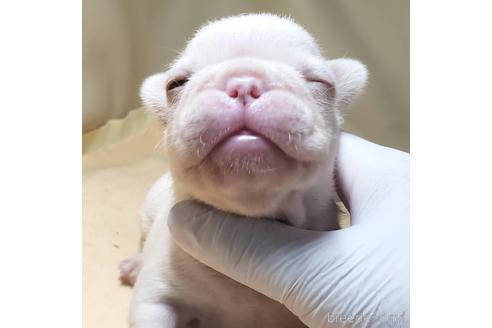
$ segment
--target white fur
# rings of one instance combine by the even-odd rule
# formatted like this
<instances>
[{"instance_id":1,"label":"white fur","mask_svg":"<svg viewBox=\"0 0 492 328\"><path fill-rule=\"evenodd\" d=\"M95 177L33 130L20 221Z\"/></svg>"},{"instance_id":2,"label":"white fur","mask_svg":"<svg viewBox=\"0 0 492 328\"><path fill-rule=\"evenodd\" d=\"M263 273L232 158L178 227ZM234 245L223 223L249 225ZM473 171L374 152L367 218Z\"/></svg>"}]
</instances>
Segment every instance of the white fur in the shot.
<instances>
[{"instance_id":1,"label":"white fur","mask_svg":"<svg viewBox=\"0 0 492 328\"><path fill-rule=\"evenodd\" d=\"M132 325L138 328L165 327L304 327L302 323L281 305L209 269L180 250L170 239L166 221L171 206L181 199L195 199L223 210L248 216L282 219L295 226L318 230L337 229L333 175L343 111L366 83L367 71L362 63L349 59L325 60L312 37L301 27L288 19L268 14L252 14L226 18L210 23L199 30L167 72L154 75L144 82L141 93L145 105L167 123L165 138L170 164L170 172L158 181L149 193L142 215L142 227L146 240L143 252L143 263L136 283L131 314ZM233 112L238 105L225 94L226 85L232 78L253 76L267 91L249 109L247 120L288 154L277 168L260 161L230 162L231 171L207 159L220 136L243 119ZM189 79L186 85L166 95L166 84L182 77ZM135 274L136 259L122 267L123 275Z\"/></svg>"}]
</instances>

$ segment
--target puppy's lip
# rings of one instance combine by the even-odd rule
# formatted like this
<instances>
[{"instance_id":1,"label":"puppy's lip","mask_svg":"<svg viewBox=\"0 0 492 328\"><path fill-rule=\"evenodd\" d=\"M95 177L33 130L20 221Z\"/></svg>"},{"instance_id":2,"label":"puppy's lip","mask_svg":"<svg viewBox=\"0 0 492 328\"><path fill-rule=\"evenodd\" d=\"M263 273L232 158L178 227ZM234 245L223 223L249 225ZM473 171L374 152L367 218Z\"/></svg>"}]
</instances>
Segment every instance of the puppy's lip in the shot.
<instances>
[{"instance_id":1,"label":"puppy's lip","mask_svg":"<svg viewBox=\"0 0 492 328\"><path fill-rule=\"evenodd\" d=\"M263 133L264 128L252 128L244 124L242 127L233 130L221 136L203 157L202 161L207 159L211 155L223 154L228 153L229 157L233 155L242 156L249 155L255 155L265 156L267 153L269 156L284 157L303 162L304 160L298 156L298 150L292 151L288 142L283 142L283 138L280 137L273 133L266 131Z\"/></svg>"},{"instance_id":2,"label":"puppy's lip","mask_svg":"<svg viewBox=\"0 0 492 328\"><path fill-rule=\"evenodd\" d=\"M242 129L231 134L224 138L218 143L214 147L208 157L213 161L222 165L241 165L238 167L247 169L251 167L244 163L255 163L254 166L258 169L269 167L273 167L277 168L284 167L286 163L290 161L289 156L284 152L274 143L267 138L248 129Z\"/></svg>"},{"instance_id":3,"label":"puppy's lip","mask_svg":"<svg viewBox=\"0 0 492 328\"><path fill-rule=\"evenodd\" d=\"M257 154L264 152L278 152L281 150L274 143L264 136L246 128L244 128L230 134L224 138L215 146L213 150L219 150L222 152L234 153L241 156Z\"/></svg>"},{"instance_id":4,"label":"puppy's lip","mask_svg":"<svg viewBox=\"0 0 492 328\"><path fill-rule=\"evenodd\" d=\"M214 148L215 149L221 147L227 146L231 148L235 147L238 152L245 152L259 150L261 147L264 151L273 147L278 148L272 141L262 135L255 132L246 128L244 128L230 134L221 140Z\"/></svg>"},{"instance_id":5,"label":"puppy's lip","mask_svg":"<svg viewBox=\"0 0 492 328\"><path fill-rule=\"evenodd\" d=\"M250 130L245 128L241 129L239 132L235 133L238 135L251 136L256 136L256 134Z\"/></svg>"}]
</instances>

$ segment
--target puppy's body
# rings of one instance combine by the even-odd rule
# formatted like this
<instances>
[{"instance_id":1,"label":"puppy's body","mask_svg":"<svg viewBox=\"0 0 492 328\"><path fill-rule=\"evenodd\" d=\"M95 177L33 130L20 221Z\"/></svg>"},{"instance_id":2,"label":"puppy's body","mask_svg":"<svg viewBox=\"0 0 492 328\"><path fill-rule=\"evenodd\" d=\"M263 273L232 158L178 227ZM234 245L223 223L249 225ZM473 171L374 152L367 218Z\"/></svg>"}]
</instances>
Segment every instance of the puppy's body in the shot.
<instances>
[{"instance_id":1,"label":"puppy's body","mask_svg":"<svg viewBox=\"0 0 492 328\"><path fill-rule=\"evenodd\" d=\"M131 317L134 327L303 327L302 322L278 303L206 267L186 254L172 242L167 227L167 216L174 202L186 199L195 199L219 209L246 216L281 219L297 227L316 230L331 230L337 228L333 173L341 121L341 112L364 85L367 73L360 63L350 60L325 61L312 37L302 28L289 20L270 15L244 15L225 19L209 24L200 30L168 72L148 78L141 89L144 102L166 122L165 140L170 163L170 173L161 178L149 192L142 214L142 229L146 239L142 259L136 258L125 262L124 274L136 276L136 268L142 266L135 287Z\"/></svg>"}]
</instances>

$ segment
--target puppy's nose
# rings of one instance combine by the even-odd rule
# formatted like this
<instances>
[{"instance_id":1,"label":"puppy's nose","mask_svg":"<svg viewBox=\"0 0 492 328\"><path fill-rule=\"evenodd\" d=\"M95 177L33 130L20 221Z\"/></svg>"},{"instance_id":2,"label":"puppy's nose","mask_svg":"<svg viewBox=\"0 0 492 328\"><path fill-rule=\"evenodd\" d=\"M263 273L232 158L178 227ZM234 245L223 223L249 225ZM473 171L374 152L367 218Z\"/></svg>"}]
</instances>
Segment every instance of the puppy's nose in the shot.
<instances>
[{"instance_id":1,"label":"puppy's nose","mask_svg":"<svg viewBox=\"0 0 492 328\"><path fill-rule=\"evenodd\" d=\"M246 77L234 77L228 80L226 87L226 92L229 96L229 97L237 99L246 105L259 98L263 92L263 84L261 80L257 78L245 76Z\"/></svg>"}]
</instances>

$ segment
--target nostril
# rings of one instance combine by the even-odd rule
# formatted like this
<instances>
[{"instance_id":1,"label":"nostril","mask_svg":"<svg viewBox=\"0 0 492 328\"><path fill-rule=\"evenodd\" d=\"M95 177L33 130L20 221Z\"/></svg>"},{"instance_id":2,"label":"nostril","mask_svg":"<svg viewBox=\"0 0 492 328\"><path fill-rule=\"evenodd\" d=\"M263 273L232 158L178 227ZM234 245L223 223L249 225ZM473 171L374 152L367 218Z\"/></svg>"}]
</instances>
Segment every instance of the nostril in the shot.
<instances>
[{"instance_id":1,"label":"nostril","mask_svg":"<svg viewBox=\"0 0 492 328\"><path fill-rule=\"evenodd\" d=\"M249 91L250 96L256 99L258 99L261 95L261 93L259 89L254 84L251 88L250 93Z\"/></svg>"},{"instance_id":2,"label":"nostril","mask_svg":"<svg viewBox=\"0 0 492 328\"><path fill-rule=\"evenodd\" d=\"M233 88L235 89L229 90L228 95L232 98L237 98L239 96L239 92L237 88Z\"/></svg>"}]
</instances>

